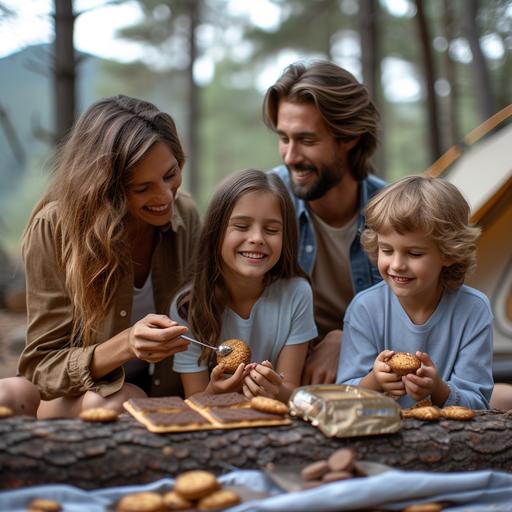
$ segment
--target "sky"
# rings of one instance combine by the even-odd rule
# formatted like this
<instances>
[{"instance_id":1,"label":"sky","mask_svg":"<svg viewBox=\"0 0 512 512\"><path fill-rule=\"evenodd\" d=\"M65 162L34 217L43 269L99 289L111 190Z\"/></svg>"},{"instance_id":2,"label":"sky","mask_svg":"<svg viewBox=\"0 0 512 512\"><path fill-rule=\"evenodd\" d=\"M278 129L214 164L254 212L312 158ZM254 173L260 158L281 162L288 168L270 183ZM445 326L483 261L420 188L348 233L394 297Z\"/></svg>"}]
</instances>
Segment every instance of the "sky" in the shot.
<instances>
[{"instance_id":1,"label":"sky","mask_svg":"<svg viewBox=\"0 0 512 512\"><path fill-rule=\"evenodd\" d=\"M145 62L153 62L155 68L167 64L161 54L151 56L151 51L136 43L116 38L116 30L137 22L142 15L136 2L125 2L121 5L105 5L106 0L74 0L74 11L83 13L75 20L75 45L78 50L102 57L127 62L144 58ZM6 20L0 20L0 58L23 48L27 45L53 41L53 0L0 0L5 5L16 12L15 16ZM383 82L387 88L386 95L391 101L417 101L421 93L420 83L415 67L408 62L388 56L383 63ZM279 25L280 10L267 0L229 0L229 8L231 12L248 16L253 24L271 30ZM345 32L334 45L333 53L336 63L348 69L361 79L360 60L360 50L356 33ZM215 63L221 56L221 50L213 44L213 35L204 29L202 35L208 49L196 63L194 71L196 79L200 84L207 84L213 75ZM301 56L293 52L283 51L272 64L263 69L258 79L257 88L264 91L275 80L286 65ZM231 57L245 59L250 52L240 39L242 32L234 27L224 35ZM381 0L381 4L394 16L413 17L416 9L411 0ZM500 38L488 33L482 40L483 52L492 59L501 59L506 51ZM450 50L458 61L471 62L471 53L466 40L460 39L452 43ZM357 0L339 0L345 10L357 9ZM449 93L441 80L436 86L440 95ZM440 50L447 41L434 39L434 48ZM509 13L512 19L512 1ZM512 39L507 45L512 49Z\"/></svg>"}]
</instances>

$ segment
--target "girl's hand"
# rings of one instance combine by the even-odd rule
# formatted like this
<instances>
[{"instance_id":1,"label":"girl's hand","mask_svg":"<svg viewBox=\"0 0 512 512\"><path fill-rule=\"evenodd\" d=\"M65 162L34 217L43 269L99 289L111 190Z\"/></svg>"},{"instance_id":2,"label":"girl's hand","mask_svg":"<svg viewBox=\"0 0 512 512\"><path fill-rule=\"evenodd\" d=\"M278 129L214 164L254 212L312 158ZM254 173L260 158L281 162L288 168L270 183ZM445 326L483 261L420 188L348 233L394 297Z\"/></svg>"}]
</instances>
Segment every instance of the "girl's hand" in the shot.
<instances>
[{"instance_id":1,"label":"girl's hand","mask_svg":"<svg viewBox=\"0 0 512 512\"><path fill-rule=\"evenodd\" d=\"M256 396L263 396L271 398L275 398L279 393L283 382L283 378L273 370L272 365L269 361L265 361L253 367L243 381L243 392L246 397L250 399Z\"/></svg>"},{"instance_id":2,"label":"girl's hand","mask_svg":"<svg viewBox=\"0 0 512 512\"><path fill-rule=\"evenodd\" d=\"M393 397L398 397L402 396L406 393L405 386L400 377L392 371L387 361L394 355L395 351L383 350L377 357L374 363L373 370L374 376L382 391Z\"/></svg>"},{"instance_id":3,"label":"girl's hand","mask_svg":"<svg viewBox=\"0 0 512 512\"><path fill-rule=\"evenodd\" d=\"M245 364L241 362L234 374L227 378L224 377L224 368L222 364L220 364L214 367L211 373L209 383L205 391L206 394L216 394L230 392L240 391L242 386L242 382L245 376Z\"/></svg>"},{"instance_id":4,"label":"girl's hand","mask_svg":"<svg viewBox=\"0 0 512 512\"><path fill-rule=\"evenodd\" d=\"M415 374L409 374L402 377L407 394L417 401L422 400L431 395L441 380L435 367L435 366L427 353L417 351L415 355L419 358L423 365L417 370Z\"/></svg>"},{"instance_id":5,"label":"girl's hand","mask_svg":"<svg viewBox=\"0 0 512 512\"><path fill-rule=\"evenodd\" d=\"M189 342L179 337L186 332L187 328L178 324L165 315L149 314L137 322L130 328L128 338L128 345L133 357L152 363L158 362L178 352L185 351L188 347Z\"/></svg>"}]
</instances>

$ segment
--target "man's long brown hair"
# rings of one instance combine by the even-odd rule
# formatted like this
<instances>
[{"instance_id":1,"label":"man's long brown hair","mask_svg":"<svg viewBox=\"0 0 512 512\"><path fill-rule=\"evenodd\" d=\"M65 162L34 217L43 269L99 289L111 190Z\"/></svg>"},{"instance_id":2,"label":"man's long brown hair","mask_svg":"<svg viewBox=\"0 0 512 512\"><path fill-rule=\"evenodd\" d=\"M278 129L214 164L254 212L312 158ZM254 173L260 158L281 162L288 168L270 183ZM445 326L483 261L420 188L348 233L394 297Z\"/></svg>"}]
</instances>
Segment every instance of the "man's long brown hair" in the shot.
<instances>
[{"instance_id":1,"label":"man's long brown hair","mask_svg":"<svg viewBox=\"0 0 512 512\"><path fill-rule=\"evenodd\" d=\"M96 327L107 315L120 282L130 269L131 259L124 220L127 212L125 188L133 168L141 162L156 142L166 143L181 169L185 159L173 119L151 103L122 95L102 99L92 105L80 116L63 145L59 148L53 175L46 192L33 210L23 237L23 247L30 243L31 231L39 211L54 200L57 204L57 223L53 242L58 262L62 269L73 310L71 343L86 346L91 342Z\"/></svg>"},{"instance_id":2,"label":"man's long brown hair","mask_svg":"<svg viewBox=\"0 0 512 512\"><path fill-rule=\"evenodd\" d=\"M315 105L331 133L338 140L347 142L359 136L359 140L349 152L347 157L348 165L354 179L362 182L373 168L369 160L377 148L379 114L364 85L358 82L354 76L346 70L328 61L314 61L309 64L298 62L287 67L279 79L267 90L263 104L263 118L266 125L275 132L277 128L279 103L283 101L300 104L307 103Z\"/></svg>"},{"instance_id":3,"label":"man's long brown hair","mask_svg":"<svg viewBox=\"0 0 512 512\"><path fill-rule=\"evenodd\" d=\"M195 265L194 278L189 291L181 295L177 304L180 317L187 318L193 333L200 339L215 347L219 344L222 327L222 316L228 300L227 289L222 273L223 265L221 255L222 244L231 214L238 200L244 195L250 192L271 192L279 202L283 223L283 232L282 253L277 263L268 272L265 277L265 286L279 279L285 279L297 276L306 277L299 265L297 257L298 249L298 236L294 208L287 190L278 176L258 170L249 169L228 176L221 184L213 195L206 213L199 241L199 250ZM208 355L204 351L201 360Z\"/></svg>"}]
</instances>

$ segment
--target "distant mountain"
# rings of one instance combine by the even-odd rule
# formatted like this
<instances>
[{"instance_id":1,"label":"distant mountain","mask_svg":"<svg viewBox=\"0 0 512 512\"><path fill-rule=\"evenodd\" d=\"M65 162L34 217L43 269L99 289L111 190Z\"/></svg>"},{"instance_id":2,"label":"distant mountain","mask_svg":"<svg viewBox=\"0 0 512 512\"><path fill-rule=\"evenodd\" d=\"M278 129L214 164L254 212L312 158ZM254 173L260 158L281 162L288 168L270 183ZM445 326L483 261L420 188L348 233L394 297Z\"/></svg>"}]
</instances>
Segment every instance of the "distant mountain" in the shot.
<instances>
[{"instance_id":1,"label":"distant mountain","mask_svg":"<svg viewBox=\"0 0 512 512\"><path fill-rule=\"evenodd\" d=\"M52 44L28 46L20 51L0 59L0 104L7 113L9 117L27 157L27 164L23 167L17 162L9 145L3 129L0 125L0 198L12 189L13 179L18 179L33 158L40 158L50 154L52 149L34 135L34 129L40 128L48 132L52 132L54 123L54 103L51 67ZM159 73L153 72L142 63L122 64L82 53L77 53L80 59L77 81L77 104L79 113L98 98L121 93L143 98L153 102L162 110L172 113L177 123L179 131L183 134L186 98L185 76L182 70Z\"/></svg>"},{"instance_id":2,"label":"distant mountain","mask_svg":"<svg viewBox=\"0 0 512 512\"><path fill-rule=\"evenodd\" d=\"M48 145L34 136L34 130L39 128L49 132L53 131L53 112L54 104L51 68L51 58L52 46L48 44L27 47L20 51L0 59L0 104L7 113L28 160L46 154L50 149ZM93 100L103 61L90 55L80 54L81 61L78 67L78 104L81 109ZM10 190L13 178L19 178L19 173L24 170L17 161L9 144L4 129L0 125L0 196Z\"/></svg>"}]
</instances>

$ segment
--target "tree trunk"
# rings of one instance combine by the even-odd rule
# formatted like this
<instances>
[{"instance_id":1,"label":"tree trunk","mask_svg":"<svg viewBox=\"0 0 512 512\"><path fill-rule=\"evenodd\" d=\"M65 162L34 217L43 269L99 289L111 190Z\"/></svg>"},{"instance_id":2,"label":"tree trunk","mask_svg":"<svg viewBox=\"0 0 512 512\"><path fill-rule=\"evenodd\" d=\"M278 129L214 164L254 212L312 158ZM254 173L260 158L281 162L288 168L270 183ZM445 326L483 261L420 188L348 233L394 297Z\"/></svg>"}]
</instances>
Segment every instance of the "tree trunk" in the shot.
<instances>
[{"instance_id":1,"label":"tree trunk","mask_svg":"<svg viewBox=\"0 0 512 512\"><path fill-rule=\"evenodd\" d=\"M426 16L425 14L423 0L416 0L417 16L418 28L424 67L425 84L427 99L427 114L429 130L430 150L430 156L431 162L436 161L441 155L441 146L439 132L439 120L438 107L434 84L435 80L434 63L431 48L431 43Z\"/></svg>"},{"instance_id":2,"label":"tree trunk","mask_svg":"<svg viewBox=\"0 0 512 512\"><path fill-rule=\"evenodd\" d=\"M359 7L359 18L363 82L367 87L371 98L382 115L383 112L384 101L380 101L380 64L379 41L379 5L377 0L361 0ZM375 173L385 180L386 172L385 152L384 154L386 132L383 126L385 121L383 114L382 116L379 137L379 145L374 157L375 165Z\"/></svg>"},{"instance_id":3,"label":"tree trunk","mask_svg":"<svg viewBox=\"0 0 512 512\"><path fill-rule=\"evenodd\" d=\"M76 112L76 66L73 37L75 16L73 12L72 0L54 0L55 12L55 32L54 55L54 80L56 123L55 128L55 139L58 143L65 137L74 123Z\"/></svg>"},{"instance_id":4,"label":"tree trunk","mask_svg":"<svg viewBox=\"0 0 512 512\"><path fill-rule=\"evenodd\" d=\"M196 200L199 200L199 178L198 167L199 143L198 129L199 123L199 100L198 87L194 79L194 64L197 58L196 30L199 22L200 4L200 0L188 0L187 7L188 7L189 29L188 37L189 57L189 61L187 71L188 91L187 136L187 146L188 150L187 161L187 170L189 177L188 181L189 185L189 191Z\"/></svg>"},{"instance_id":5,"label":"tree trunk","mask_svg":"<svg viewBox=\"0 0 512 512\"><path fill-rule=\"evenodd\" d=\"M459 142L458 119L458 90L456 74L456 66L450 54L450 44L455 37L455 19L452 0L444 0L443 5L443 21L444 35L448 45L446 50L444 59L445 67L446 79L450 87L450 92L446 100L447 104L445 120L442 124L446 127L447 146L451 147Z\"/></svg>"},{"instance_id":6,"label":"tree trunk","mask_svg":"<svg viewBox=\"0 0 512 512\"><path fill-rule=\"evenodd\" d=\"M485 58L480 47L478 29L476 20L478 12L478 0L468 0L464 3L463 14L463 20L464 32L471 48L472 56L472 65L474 81L477 95L478 109L480 112L480 117L482 122L488 119L494 112L493 102L489 72Z\"/></svg>"},{"instance_id":7,"label":"tree trunk","mask_svg":"<svg viewBox=\"0 0 512 512\"><path fill-rule=\"evenodd\" d=\"M201 468L220 473L228 464L242 469L262 469L269 463L292 464L300 468L313 461L325 458L336 449L346 446L355 448L359 460L372 461L407 470L460 471L488 469L512 471L512 415L495 411L482 411L472 420L467 422L447 420L436 422L424 422L413 419L404 420L400 431L396 434L342 439L325 437L319 430L300 420L294 420L290 426L164 434L152 434L128 414L121 415L118 421L110 424L85 423L80 420L36 421L28 418L16 417L0 420L0 488L6 489L48 483L65 483L87 489L145 483L165 477L172 477L185 470Z\"/></svg>"}]
</instances>

